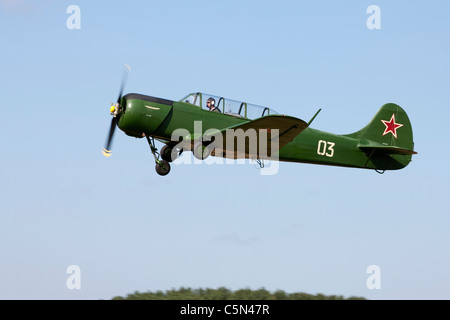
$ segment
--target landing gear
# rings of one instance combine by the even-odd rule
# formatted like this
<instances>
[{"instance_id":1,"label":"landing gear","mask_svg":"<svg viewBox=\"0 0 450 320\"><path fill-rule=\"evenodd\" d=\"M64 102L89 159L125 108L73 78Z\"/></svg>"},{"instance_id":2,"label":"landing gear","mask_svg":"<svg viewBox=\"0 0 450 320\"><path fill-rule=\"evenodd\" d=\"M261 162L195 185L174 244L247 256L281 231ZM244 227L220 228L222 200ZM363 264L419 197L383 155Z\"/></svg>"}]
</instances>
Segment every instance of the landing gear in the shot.
<instances>
[{"instance_id":1,"label":"landing gear","mask_svg":"<svg viewBox=\"0 0 450 320\"><path fill-rule=\"evenodd\" d=\"M167 175L170 171L170 165L168 161L163 158L162 153L160 154L155 146L154 138L152 137L148 137L146 134L145 136L148 142L152 153L155 159L155 169L158 174L162 176L163 176ZM158 159L161 155L162 160ZM160 151L164 151L164 147L163 149ZM167 148L166 151L164 152L167 152Z\"/></svg>"},{"instance_id":2,"label":"landing gear","mask_svg":"<svg viewBox=\"0 0 450 320\"><path fill-rule=\"evenodd\" d=\"M170 165L168 161L164 160L160 160L160 161L156 163L155 168L156 172L160 175L163 176L167 175L170 171Z\"/></svg>"},{"instance_id":3,"label":"landing gear","mask_svg":"<svg viewBox=\"0 0 450 320\"><path fill-rule=\"evenodd\" d=\"M161 157L162 159L167 161L168 162L172 162L176 160L179 156L182 153L175 148L169 145L164 145L166 146L163 146L160 152Z\"/></svg>"}]
</instances>

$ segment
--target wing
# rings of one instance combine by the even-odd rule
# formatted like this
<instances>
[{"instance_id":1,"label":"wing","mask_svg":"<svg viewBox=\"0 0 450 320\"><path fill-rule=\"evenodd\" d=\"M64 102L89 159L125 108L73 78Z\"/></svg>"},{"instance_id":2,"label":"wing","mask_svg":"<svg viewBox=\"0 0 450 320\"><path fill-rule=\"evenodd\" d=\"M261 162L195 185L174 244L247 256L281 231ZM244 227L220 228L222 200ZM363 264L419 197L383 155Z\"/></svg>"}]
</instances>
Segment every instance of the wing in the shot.
<instances>
[{"instance_id":1,"label":"wing","mask_svg":"<svg viewBox=\"0 0 450 320\"><path fill-rule=\"evenodd\" d=\"M216 131L208 132L203 139L211 139L215 145L215 149L212 154L218 156L237 159L240 158L257 158L270 157L291 141L309 125L306 122L300 119L294 117L281 115L270 115L261 118L225 128Z\"/></svg>"}]
</instances>

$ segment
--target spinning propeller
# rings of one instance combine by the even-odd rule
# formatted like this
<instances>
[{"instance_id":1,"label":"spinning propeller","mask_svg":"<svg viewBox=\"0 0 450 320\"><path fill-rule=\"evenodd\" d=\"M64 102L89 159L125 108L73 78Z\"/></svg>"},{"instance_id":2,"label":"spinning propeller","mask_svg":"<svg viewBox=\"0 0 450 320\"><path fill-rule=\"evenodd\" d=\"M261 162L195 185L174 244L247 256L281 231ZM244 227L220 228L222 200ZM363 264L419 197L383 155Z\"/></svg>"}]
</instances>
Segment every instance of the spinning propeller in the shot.
<instances>
[{"instance_id":1,"label":"spinning propeller","mask_svg":"<svg viewBox=\"0 0 450 320\"><path fill-rule=\"evenodd\" d=\"M122 110L122 106L120 106L120 102L127 79L128 75L131 70L130 66L127 64L125 64L124 67L122 79L118 97L116 103L111 103L110 113L113 117L111 123L110 129L106 144L102 151L103 155L107 157L111 156L111 146L114 132L116 127Z\"/></svg>"}]
</instances>

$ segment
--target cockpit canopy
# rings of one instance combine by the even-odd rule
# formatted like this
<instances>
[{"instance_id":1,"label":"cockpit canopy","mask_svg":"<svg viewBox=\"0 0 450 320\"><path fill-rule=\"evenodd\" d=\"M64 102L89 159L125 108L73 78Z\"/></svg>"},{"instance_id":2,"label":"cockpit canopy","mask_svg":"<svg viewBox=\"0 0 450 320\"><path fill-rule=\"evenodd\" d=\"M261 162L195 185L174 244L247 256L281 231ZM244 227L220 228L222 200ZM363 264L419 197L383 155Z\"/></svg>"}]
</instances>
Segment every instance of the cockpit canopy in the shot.
<instances>
[{"instance_id":1,"label":"cockpit canopy","mask_svg":"<svg viewBox=\"0 0 450 320\"><path fill-rule=\"evenodd\" d=\"M210 110L207 106L207 102L210 98L214 99L214 103L217 110L214 111L233 116L245 118L250 119L256 119L265 116L279 113L270 108L256 105L244 102L234 100L205 93L196 92L198 93L191 93L179 101L198 106L206 110Z\"/></svg>"}]
</instances>

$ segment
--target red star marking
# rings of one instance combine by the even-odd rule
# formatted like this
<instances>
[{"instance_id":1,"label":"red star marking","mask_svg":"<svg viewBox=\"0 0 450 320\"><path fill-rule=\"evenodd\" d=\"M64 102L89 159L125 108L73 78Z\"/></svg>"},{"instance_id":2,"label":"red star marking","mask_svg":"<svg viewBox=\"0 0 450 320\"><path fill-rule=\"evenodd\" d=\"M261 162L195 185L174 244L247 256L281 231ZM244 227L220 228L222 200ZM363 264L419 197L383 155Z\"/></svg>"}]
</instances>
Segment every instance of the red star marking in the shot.
<instances>
[{"instance_id":1,"label":"red star marking","mask_svg":"<svg viewBox=\"0 0 450 320\"><path fill-rule=\"evenodd\" d=\"M386 127L384 132L383 135L383 136L389 133L389 132L392 133L395 138L397 138L397 134L396 130L404 125L402 124L396 123L395 120L395 115L394 113L389 121L385 120L381 120Z\"/></svg>"}]
</instances>

